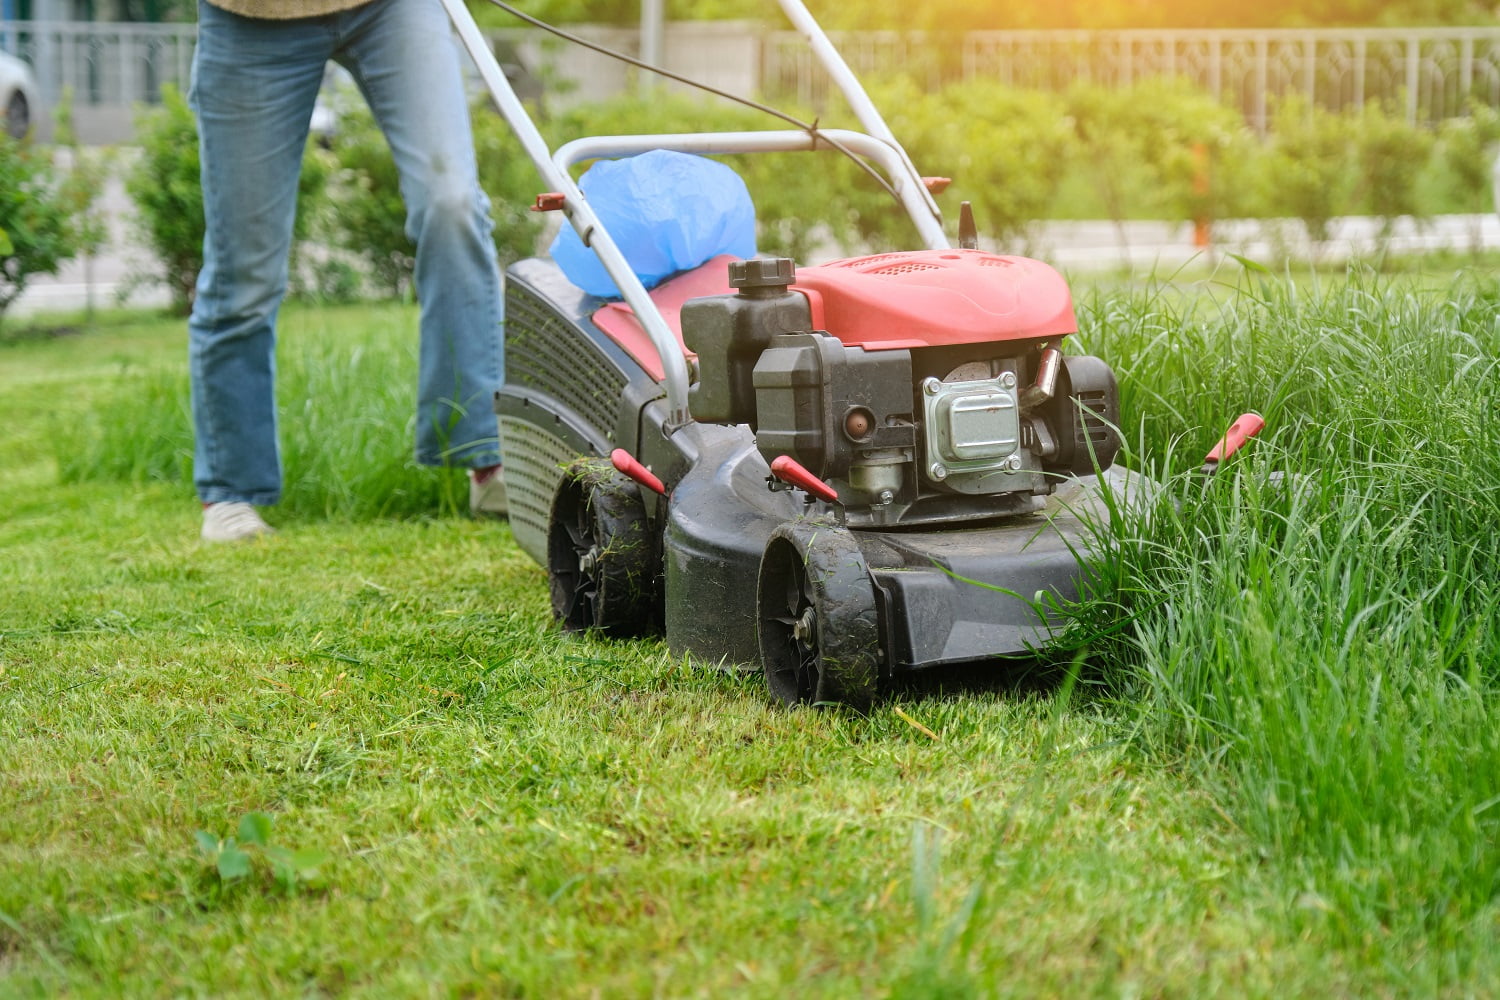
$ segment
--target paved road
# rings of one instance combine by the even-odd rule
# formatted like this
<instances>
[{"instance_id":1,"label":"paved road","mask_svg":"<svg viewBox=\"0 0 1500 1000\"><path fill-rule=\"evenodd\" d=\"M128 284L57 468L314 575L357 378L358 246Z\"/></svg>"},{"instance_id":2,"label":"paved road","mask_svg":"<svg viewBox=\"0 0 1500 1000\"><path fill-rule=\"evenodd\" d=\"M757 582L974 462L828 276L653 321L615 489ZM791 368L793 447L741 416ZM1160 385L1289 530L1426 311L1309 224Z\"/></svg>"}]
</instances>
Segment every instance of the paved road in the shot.
<instances>
[{"instance_id":1,"label":"paved road","mask_svg":"<svg viewBox=\"0 0 1500 1000\"><path fill-rule=\"evenodd\" d=\"M169 301L164 287L136 282L150 265L150 257L132 236L131 204L118 177L111 177L99 198L111 231L107 247L94 259L69 262L57 276L35 279L10 311L19 314L84 308L90 301L105 309L122 303L155 308ZM1070 273L1125 268L1169 273L1182 265L1212 257L1193 245L1191 225L1141 221L1118 226L1108 221L1040 223L1029 245L1001 249L1037 256ZM1391 244L1392 252L1407 253L1438 249L1500 248L1500 216L1439 216L1418 226L1405 219L1398 222ZM1292 220L1230 220L1216 226L1213 253L1230 252L1258 260L1275 260L1289 249L1305 255L1308 246L1300 224ZM1331 240L1321 248L1320 259L1330 263L1375 250L1379 219L1352 217L1335 221Z\"/></svg>"}]
</instances>

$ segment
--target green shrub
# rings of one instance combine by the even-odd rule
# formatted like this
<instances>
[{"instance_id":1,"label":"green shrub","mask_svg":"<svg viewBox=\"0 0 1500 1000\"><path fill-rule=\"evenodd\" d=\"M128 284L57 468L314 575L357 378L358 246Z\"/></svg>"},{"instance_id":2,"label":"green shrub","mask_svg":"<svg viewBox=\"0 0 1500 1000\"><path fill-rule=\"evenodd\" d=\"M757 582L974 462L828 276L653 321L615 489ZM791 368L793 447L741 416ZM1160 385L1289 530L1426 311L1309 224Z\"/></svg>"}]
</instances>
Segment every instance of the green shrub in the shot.
<instances>
[{"instance_id":1,"label":"green shrub","mask_svg":"<svg viewBox=\"0 0 1500 1000\"><path fill-rule=\"evenodd\" d=\"M57 162L66 162L66 179L61 183L68 196L79 239L78 253L85 256L97 253L108 237L108 224L97 204L98 195L115 166L115 152L108 148L80 146L74 125L74 94L71 87L64 87L60 97L53 109L54 129L53 142L58 151Z\"/></svg>"},{"instance_id":2,"label":"green shrub","mask_svg":"<svg viewBox=\"0 0 1500 1000\"><path fill-rule=\"evenodd\" d=\"M1298 96L1280 101L1273 114L1265 183L1274 187L1266 192L1267 204L1275 211L1284 211L1303 222L1316 254L1318 245L1328 240L1330 221L1347 208L1351 187L1349 167L1352 155L1352 135L1348 119L1307 103Z\"/></svg>"},{"instance_id":3,"label":"green shrub","mask_svg":"<svg viewBox=\"0 0 1500 1000\"><path fill-rule=\"evenodd\" d=\"M85 222L94 191L83 174L58 172L44 150L0 134L0 316L22 294L33 276L57 273L60 266L87 248L91 231Z\"/></svg>"},{"instance_id":4,"label":"green shrub","mask_svg":"<svg viewBox=\"0 0 1500 1000\"><path fill-rule=\"evenodd\" d=\"M923 173L952 177L952 184L943 197L951 219L956 220L958 202L970 201L981 233L1000 250L1027 238L1031 224L1046 217L1058 192L1062 165L1071 159L1077 146L1062 96L1045 92L1020 90L984 80L949 86L936 95L923 94L909 80L878 92L877 105L889 109L888 122ZM891 238L889 228L871 225L861 216L861 228L867 235Z\"/></svg>"},{"instance_id":5,"label":"green shrub","mask_svg":"<svg viewBox=\"0 0 1500 1000\"><path fill-rule=\"evenodd\" d=\"M1160 207L1165 216L1178 221L1209 220L1242 213L1252 202L1248 195L1252 186L1246 179L1254 176L1256 151L1260 148L1239 112L1227 107L1182 78L1156 78L1140 82L1130 90L1125 125L1144 141L1143 156L1153 173Z\"/></svg>"},{"instance_id":6,"label":"green shrub","mask_svg":"<svg viewBox=\"0 0 1500 1000\"><path fill-rule=\"evenodd\" d=\"M134 204L141 235L161 270L153 278L167 287L175 310L185 313L191 308L198 273L201 269L205 227L202 201L198 139L195 118L183 96L174 86L163 86L161 106L139 112L134 126L142 157L126 175L126 189Z\"/></svg>"},{"instance_id":7,"label":"green shrub","mask_svg":"<svg viewBox=\"0 0 1500 1000\"><path fill-rule=\"evenodd\" d=\"M1076 84L1066 95L1067 111L1078 137L1081 169L1090 178L1109 217L1119 225L1127 218L1145 216L1205 223L1255 212L1260 204L1258 177L1264 169L1263 146L1240 115L1182 79L1154 77L1123 90L1091 84Z\"/></svg>"},{"instance_id":8,"label":"green shrub","mask_svg":"<svg viewBox=\"0 0 1500 1000\"><path fill-rule=\"evenodd\" d=\"M159 272L144 278L167 286L175 310L184 314L191 309L198 274L202 267L205 226L201 184L198 134L194 115L180 91L168 83L162 90L162 105L140 111L136 119L136 136L142 155L126 176L126 189L134 204L141 237L155 256ZM297 219L294 230L294 245L308 237L308 221L322 196L327 171L314 155L305 158L299 187Z\"/></svg>"},{"instance_id":9,"label":"green shrub","mask_svg":"<svg viewBox=\"0 0 1500 1000\"><path fill-rule=\"evenodd\" d=\"M1500 142L1500 112L1478 101L1470 101L1467 115L1443 122L1438 131L1439 158L1451 177L1459 210L1476 213L1495 210L1492 192L1492 176L1496 144Z\"/></svg>"},{"instance_id":10,"label":"green shrub","mask_svg":"<svg viewBox=\"0 0 1500 1000\"><path fill-rule=\"evenodd\" d=\"M1124 126L1131 97L1131 92L1090 83L1079 83L1065 93L1066 112L1073 124L1078 143L1075 152L1075 163L1094 189L1104 210L1116 225L1123 245L1124 239L1123 223L1135 207L1131 202L1151 187L1150 171L1141 147L1148 140Z\"/></svg>"},{"instance_id":11,"label":"green shrub","mask_svg":"<svg viewBox=\"0 0 1500 1000\"><path fill-rule=\"evenodd\" d=\"M370 112L362 106L340 115L338 132L332 144L333 170L328 189L330 208L323 233L329 244L360 260L380 293L394 299L405 295L410 286L415 260L415 246L405 233L405 210L399 188L399 177L385 141Z\"/></svg>"},{"instance_id":12,"label":"green shrub","mask_svg":"<svg viewBox=\"0 0 1500 1000\"><path fill-rule=\"evenodd\" d=\"M1408 123L1403 115L1389 112L1379 105L1370 105L1356 121L1356 150L1360 181L1360 202L1368 211L1382 218L1380 237L1382 245L1388 242L1395 220L1401 216L1422 217L1425 213L1417 198L1417 178L1431 158L1435 140L1431 132Z\"/></svg>"}]
</instances>

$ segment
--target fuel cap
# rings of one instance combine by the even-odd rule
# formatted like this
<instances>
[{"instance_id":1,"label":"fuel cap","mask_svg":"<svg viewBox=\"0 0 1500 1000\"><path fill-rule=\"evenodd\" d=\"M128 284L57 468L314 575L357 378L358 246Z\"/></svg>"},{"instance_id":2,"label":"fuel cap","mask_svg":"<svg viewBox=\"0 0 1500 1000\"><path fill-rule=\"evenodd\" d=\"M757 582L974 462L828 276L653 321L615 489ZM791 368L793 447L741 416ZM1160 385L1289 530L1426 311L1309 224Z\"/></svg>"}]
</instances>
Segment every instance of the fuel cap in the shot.
<instances>
[{"instance_id":1,"label":"fuel cap","mask_svg":"<svg viewBox=\"0 0 1500 1000\"><path fill-rule=\"evenodd\" d=\"M789 258L753 258L731 261L728 265L728 282L730 287L738 289L785 288L793 282L795 277L795 262Z\"/></svg>"}]
</instances>

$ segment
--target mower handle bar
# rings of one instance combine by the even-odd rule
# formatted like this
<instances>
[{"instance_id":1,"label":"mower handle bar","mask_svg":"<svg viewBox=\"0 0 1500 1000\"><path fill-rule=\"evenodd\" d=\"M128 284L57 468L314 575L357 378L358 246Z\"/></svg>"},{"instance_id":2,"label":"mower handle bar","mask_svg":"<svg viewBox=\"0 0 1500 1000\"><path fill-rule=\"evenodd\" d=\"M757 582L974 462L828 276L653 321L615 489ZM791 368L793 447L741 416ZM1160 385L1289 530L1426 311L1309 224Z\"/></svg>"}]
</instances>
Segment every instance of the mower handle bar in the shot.
<instances>
[{"instance_id":1,"label":"mower handle bar","mask_svg":"<svg viewBox=\"0 0 1500 1000\"><path fill-rule=\"evenodd\" d=\"M882 169L916 226L927 249L947 249L949 245L938 216L927 209L932 197L921 178L917 176L900 148L867 133L837 129L825 129L817 131L779 130L711 133L655 134L580 137L559 148L553 156L554 163L563 171L576 164L610 156L627 157L659 149L703 155L829 150L841 147L871 160Z\"/></svg>"},{"instance_id":2,"label":"mower handle bar","mask_svg":"<svg viewBox=\"0 0 1500 1000\"><path fill-rule=\"evenodd\" d=\"M690 382L686 361L662 314L569 173L568 165L603 155L623 155L627 145L637 153L661 147L686 152L743 152L817 149L820 145L815 133L779 131L672 136L601 137L578 140L553 153L511 85L463 0L440 0L489 93L549 189L563 195L563 213L585 244L591 247L649 337L660 358L669 412L666 423L671 430L691 422L688 401ZM809 42L868 134L830 130L825 134L882 165L928 248L947 248L939 210L915 168L858 81L801 0L778 0L784 12ZM643 145L644 140L680 139L678 146ZM715 143L729 143L722 148L705 148ZM600 151L580 156L590 148Z\"/></svg>"}]
</instances>

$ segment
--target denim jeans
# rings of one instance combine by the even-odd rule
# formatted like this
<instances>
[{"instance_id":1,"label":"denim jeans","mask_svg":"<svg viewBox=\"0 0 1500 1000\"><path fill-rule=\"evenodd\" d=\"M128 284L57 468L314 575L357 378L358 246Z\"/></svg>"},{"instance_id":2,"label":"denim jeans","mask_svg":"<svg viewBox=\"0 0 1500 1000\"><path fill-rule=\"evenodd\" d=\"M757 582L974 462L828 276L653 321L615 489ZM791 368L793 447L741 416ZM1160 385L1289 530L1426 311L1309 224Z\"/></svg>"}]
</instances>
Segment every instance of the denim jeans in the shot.
<instances>
[{"instance_id":1,"label":"denim jeans","mask_svg":"<svg viewBox=\"0 0 1500 1000\"><path fill-rule=\"evenodd\" d=\"M501 289L487 198L479 188L466 96L449 22L438 0L374 0L366 5L325 16L279 21L244 18L202 2L189 97L199 123L203 196L207 225L203 263L189 326L189 354L195 436L194 481L200 500L270 504L279 500L282 483L274 398L276 318L286 287L299 174L312 111L329 59L349 69L384 133L398 167L408 235L416 242L415 289L421 307L416 458L422 464L482 467L500 462L492 399L502 380Z\"/></svg>"}]
</instances>

